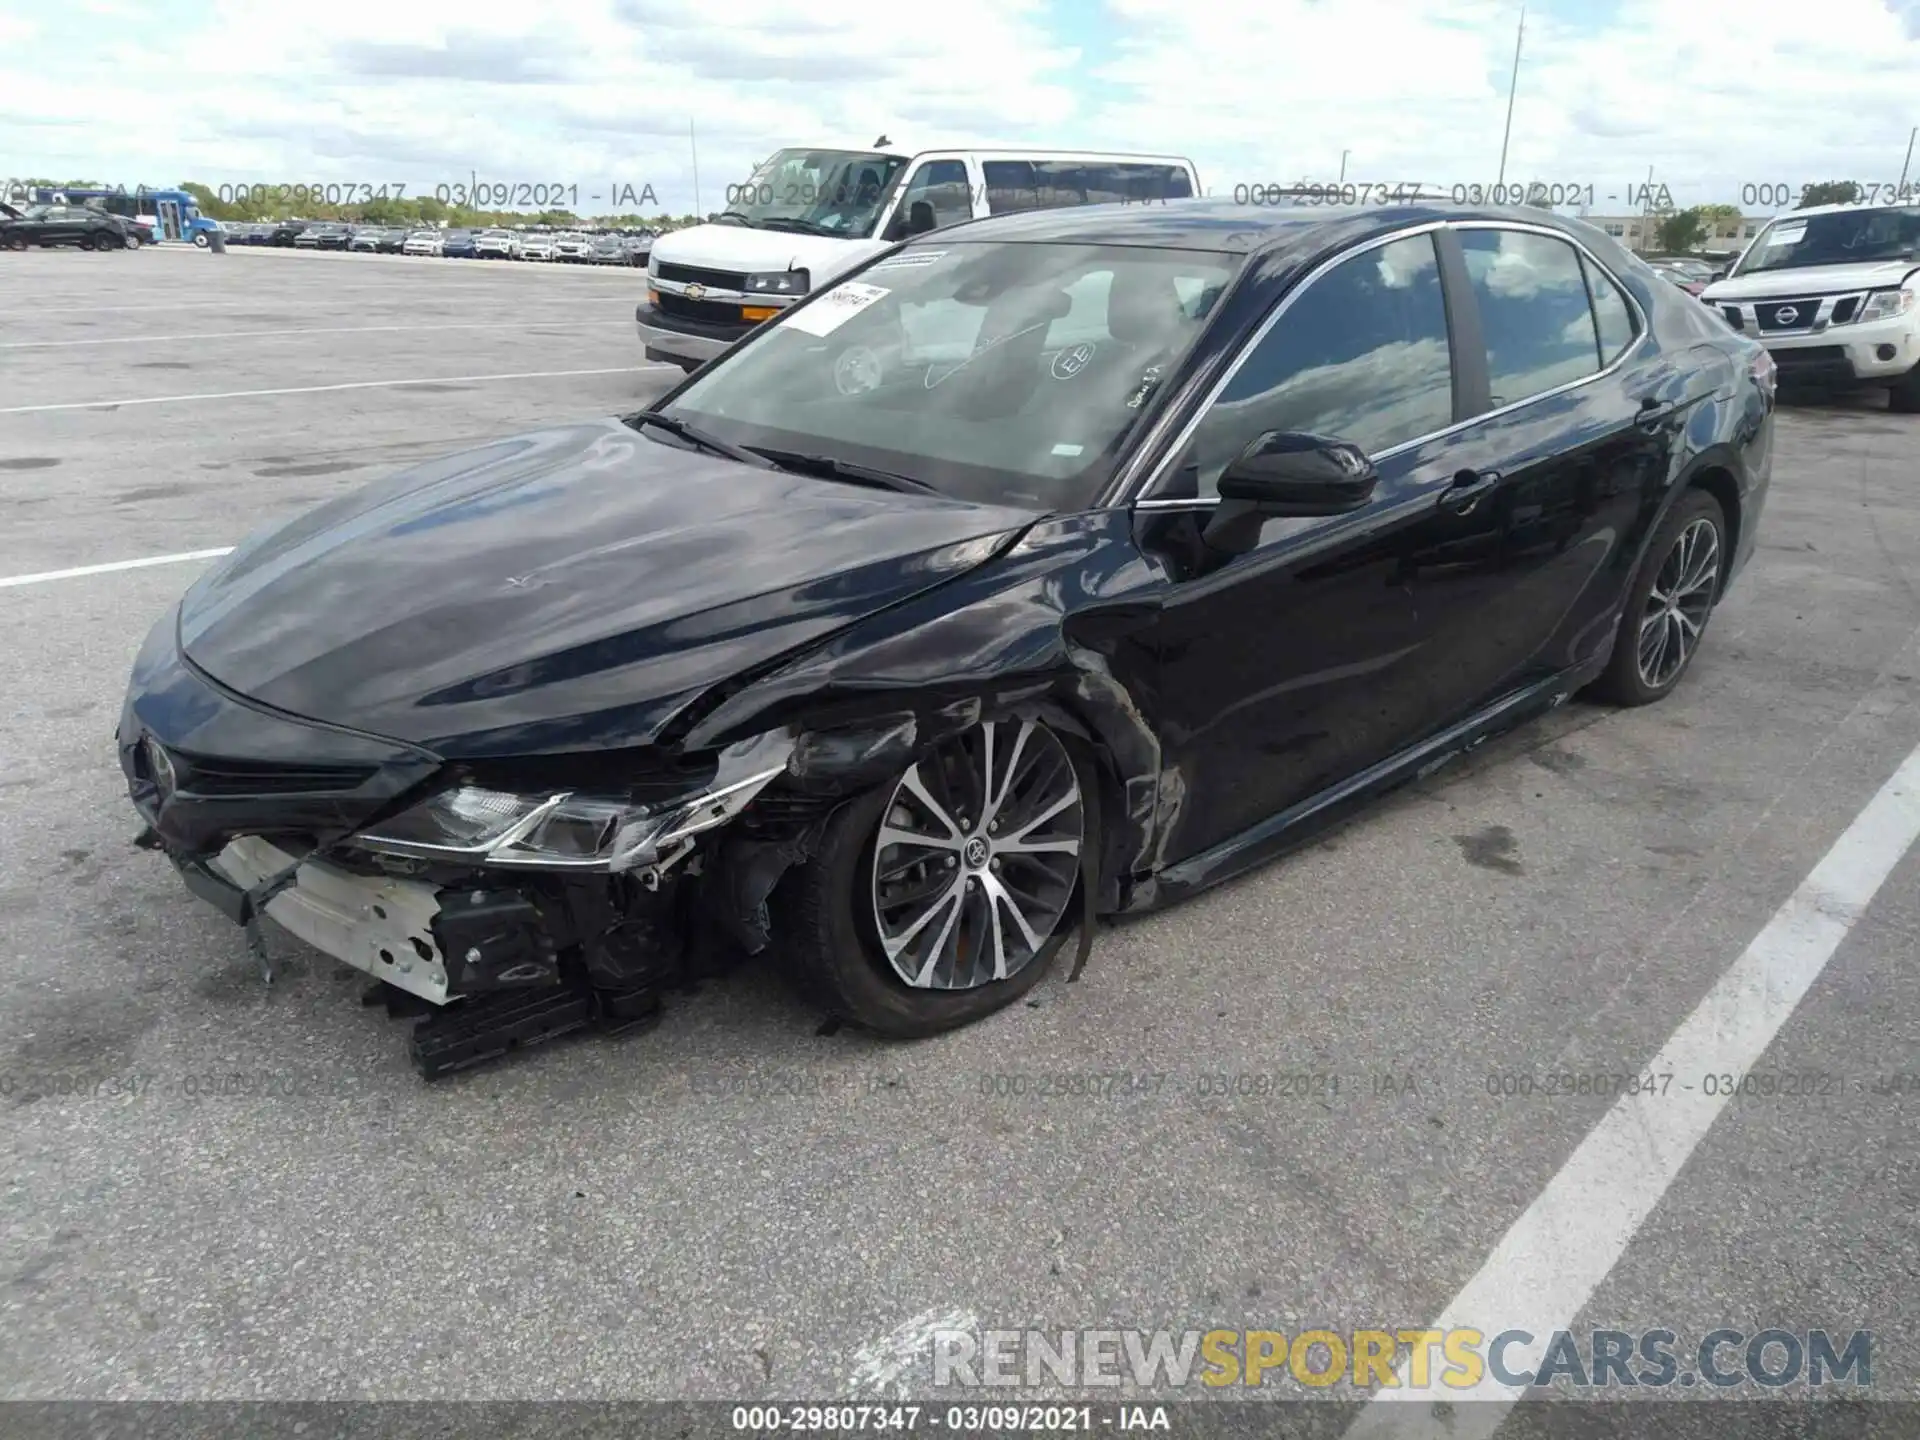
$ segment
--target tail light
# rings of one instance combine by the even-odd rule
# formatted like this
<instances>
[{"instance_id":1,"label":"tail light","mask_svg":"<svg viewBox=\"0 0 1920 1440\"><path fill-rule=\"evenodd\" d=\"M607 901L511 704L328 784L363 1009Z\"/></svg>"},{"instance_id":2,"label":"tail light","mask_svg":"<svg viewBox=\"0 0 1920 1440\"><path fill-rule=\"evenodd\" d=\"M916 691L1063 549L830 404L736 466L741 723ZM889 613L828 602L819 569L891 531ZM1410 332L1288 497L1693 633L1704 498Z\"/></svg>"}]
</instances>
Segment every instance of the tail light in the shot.
<instances>
[{"instance_id":1,"label":"tail light","mask_svg":"<svg viewBox=\"0 0 1920 1440\"><path fill-rule=\"evenodd\" d=\"M1750 363L1750 375L1770 403L1774 400L1777 392L1777 366L1770 352L1760 347Z\"/></svg>"}]
</instances>

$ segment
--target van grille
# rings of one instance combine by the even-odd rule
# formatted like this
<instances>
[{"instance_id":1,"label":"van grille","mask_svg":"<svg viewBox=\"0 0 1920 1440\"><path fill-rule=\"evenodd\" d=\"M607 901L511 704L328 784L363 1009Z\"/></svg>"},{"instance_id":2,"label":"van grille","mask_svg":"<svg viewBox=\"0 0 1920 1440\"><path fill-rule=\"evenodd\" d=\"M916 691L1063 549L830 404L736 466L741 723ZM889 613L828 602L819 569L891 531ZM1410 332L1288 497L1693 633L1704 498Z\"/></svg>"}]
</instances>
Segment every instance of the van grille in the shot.
<instances>
[{"instance_id":1,"label":"van grille","mask_svg":"<svg viewBox=\"0 0 1920 1440\"><path fill-rule=\"evenodd\" d=\"M743 273L731 272L666 262L660 262L655 271L658 278L681 283L694 283L739 291L745 291L747 276Z\"/></svg>"}]
</instances>

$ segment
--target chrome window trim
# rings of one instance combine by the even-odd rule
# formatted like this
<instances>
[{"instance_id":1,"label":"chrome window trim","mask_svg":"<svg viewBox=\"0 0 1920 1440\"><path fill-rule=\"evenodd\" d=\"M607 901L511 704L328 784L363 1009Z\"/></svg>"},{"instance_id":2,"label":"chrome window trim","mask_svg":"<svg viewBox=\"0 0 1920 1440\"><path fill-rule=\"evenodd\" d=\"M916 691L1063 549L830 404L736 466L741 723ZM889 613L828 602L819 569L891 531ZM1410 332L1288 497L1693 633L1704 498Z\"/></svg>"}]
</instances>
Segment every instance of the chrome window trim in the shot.
<instances>
[{"instance_id":1,"label":"chrome window trim","mask_svg":"<svg viewBox=\"0 0 1920 1440\"><path fill-rule=\"evenodd\" d=\"M1421 223L1342 251L1322 262L1267 315L1175 438L1158 465L1138 485L1129 476L1113 504L1158 510L1210 508L1219 504L1218 497L1142 498L1166 478L1166 473L1253 352L1297 299L1324 275L1349 259L1406 238L1448 230L1509 230L1546 236L1569 244L1615 285L1627 302L1636 322L1634 339L1605 367L1577 380L1517 400L1401 442L1369 456L1375 463L1477 424L1604 379L1625 365L1644 345L1651 333L1650 319L1631 288L1579 238L1552 227L1517 221L1472 219ZM1139 448L1150 449L1166 422Z\"/></svg>"}]
</instances>

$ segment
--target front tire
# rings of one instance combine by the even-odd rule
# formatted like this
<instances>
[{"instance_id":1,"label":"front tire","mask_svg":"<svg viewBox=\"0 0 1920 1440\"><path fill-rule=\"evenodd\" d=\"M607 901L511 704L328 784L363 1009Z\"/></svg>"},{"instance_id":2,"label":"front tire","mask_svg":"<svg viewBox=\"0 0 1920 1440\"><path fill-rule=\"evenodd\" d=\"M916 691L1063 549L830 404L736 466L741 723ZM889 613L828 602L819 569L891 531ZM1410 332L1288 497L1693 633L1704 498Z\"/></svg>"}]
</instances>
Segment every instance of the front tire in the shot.
<instances>
[{"instance_id":1,"label":"front tire","mask_svg":"<svg viewBox=\"0 0 1920 1440\"><path fill-rule=\"evenodd\" d=\"M1888 407L1891 412L1907 414L1920 413L1920 365L1900 378L1889 390Z\"/></svg>"},{"instance_id":2,"label":"front tire","mask_svg":"<svg viewBox=\"0 0 1920 1440\"><path fill-rule=\"evenodd\" d=\"M193 240L195 246L202 249L209 248L210 244L210 237L206 231L200 231L195 233Z\"/></svg>"},{"instance_id":3,"label":"front tire","mask_svg":"<svg viewBox=\"0 0 1920 1440\"><path fill-rule=\"evenodd\" d=\"M1097 790L1089 763L1068 741L1037 720L985 722L935 746L895 779L846 803L831 817L814 859L788 873L776 894L782 957L797 986L831 1014L889 1038L921 1038L982 1019L1024 997L1049 972L1073 925L1084 847L1098 842Z\"/></svg>"},{"instance_id":4,"label":"front tire","mask_svg":"<svg viewBox=\"0 0 1920 1440\"><path fill-rule=\"evenodd\" d=\"M1623 706L1645 705L1663 699L1677 687L1695 657L1719 595L1730 554L1725 515L1718 501L1704 490L1690 489L1674 504L1655 535L1632 582L1607 669L1592 687L1595 697Z\"/></svg>"}]
</instances>

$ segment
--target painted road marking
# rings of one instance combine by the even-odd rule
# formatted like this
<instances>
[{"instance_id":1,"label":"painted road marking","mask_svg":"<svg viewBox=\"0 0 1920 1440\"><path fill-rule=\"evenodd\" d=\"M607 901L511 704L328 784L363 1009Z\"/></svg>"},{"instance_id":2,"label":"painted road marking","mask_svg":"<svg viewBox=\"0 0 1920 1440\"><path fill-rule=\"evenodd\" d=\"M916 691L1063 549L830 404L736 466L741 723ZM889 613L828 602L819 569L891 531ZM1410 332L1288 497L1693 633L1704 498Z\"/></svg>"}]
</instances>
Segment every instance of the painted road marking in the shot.
<instances>
[{"instance_id":1,"label":"painted road marking","mask_svg":"<svg viewBox=\"0 0 1920 1440\"><path fill-rule=\"evenodd\" d=\"M225 556L232 552L233 547L218 548L77 567L67 569L6 577L0 577L0 589L38 583Z\"/></svg>"},{"instance_id":2,"label":"painted road marking","mask_svg":"<svg viewBox=\"0 0 1920 1440\"><path fill-rule=\"evenodd\" d=\"M394 388L435 384L475 383L636 373L680 369L674 365L654 363L635 366L541 372L523 372L502 374L438 376L340 383L324 385L206 393L84 402L70 402L0 408L0 415L100 409L108 410L122 407L384 388Z\"/></svg>"},{"instance_id":3,"label":"painted road marking","mask_svg":"<svg viewBox=\"0 0 1920 1440\"><path fill-rule=\"evenodd\" d=\"M1507 1348L1508 1373L1533 1372L1552 1334L1569 1329L1732 1096L1674 1089L1664 1094L1625 1096L1596 1125L1431 1328L1475 1327L1490 1335L1513 1328L1537 1336L1533 1345ZM1881 886L1920 836L1920 748L1914 750L1643 1070L1684 1075L1749 1073L1810 989ZM1345 1440L1440 1435L1450 1440L1488 1440L1523 1391L1485 1376L1477 1387L1453 1390L1429 1372L1429 1385L1417 1390L1407 1383L1409 1361L1399 1369L1400 1388L1377 1390ZM1433 1416L1435 1401L1452 1407L1445 1422Z\"/></svg>"},{"instance_id":4,"label":"painted road marking","mask_svg":"<svg viewBox=\"0 0 1920 1440\"><path fill-rule=\"evenodd\" d=\"M476 330L526 330L562 325L570 329L590 326L632 325L630 316L613 319L555 319L497 322L309 328L288 328L234 332L206 332L125 337L26 341L0 343L0 350L148 344L168 344L187 341L295 337L318 335Z\"/></svg>"}]
</instances>

